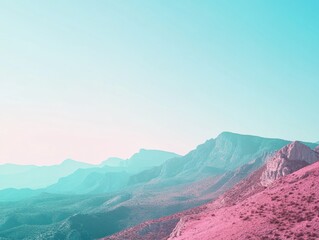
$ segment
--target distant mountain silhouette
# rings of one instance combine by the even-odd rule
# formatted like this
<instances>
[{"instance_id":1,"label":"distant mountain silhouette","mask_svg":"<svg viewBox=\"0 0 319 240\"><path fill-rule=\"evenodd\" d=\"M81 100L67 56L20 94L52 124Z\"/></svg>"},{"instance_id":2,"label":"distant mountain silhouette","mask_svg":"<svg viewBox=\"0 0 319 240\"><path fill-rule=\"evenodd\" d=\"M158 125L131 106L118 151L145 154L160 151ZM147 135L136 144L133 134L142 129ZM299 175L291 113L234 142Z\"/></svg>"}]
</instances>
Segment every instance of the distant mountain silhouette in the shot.
<instances>
[{"instance_id":1,"label":"distant mountain silhouette","mask_svg":"<svg viewBox=\"0 0 319 240\"><path fill-rule=\"evenodd\" d=\"M120 158L114 157L110 157L112 158L109 158L101 163L100 166L104 166L117 167L121 167L125 165L125 162L126 160Z\"/></svg>"},{"instance_id":2,"label":"distant mountain silhouette","mask_svg":"<svg viewBox=\"0 0 319 240\"><path fill-rule=\"evenodd\" d=\"M177 157L181 157L178 154L170 152L159 150L139 149L141 150L137 153L133 154L129 159L125 159L117 158L116 157L110 158L101 163L100 166L119 167L125 167L127 171L133 173L137 173L150 168L163 164L166 160Z\"/></svg>"},{"instance_id":3,"label":"distant mountain silhouette","mask_svg":"<svg viewBox=\"0 0 319 240\"><path fill-rule=\"evenodd\" d=\"M164 163L168 159L181 157L174 153L157 150L148 150L142 149L127 160L123 160L118 158L113 158L105 161L98 167L86 169L80 169L69 175L61 179L55 184L46 188L44 192L57 193L79 194L92 193L104 193L117 191L129 185L129 180L131 175Z\"/></svg>"},{"instance_id":4,"label":"distant mountain silhouette","mask_svg":"<svg viewBox=\"0 0 319 240\"><path fill-rule=\"evenodd\" d=\"M66 176L72 173L76 170L80 168L89 168L95 166L90 164L76 161L69 159L57 165L47 166L21 165L10 164L6 164L0 165L0 189L11 188L28 188L33 189L42 188L54 183L58 181L59 178Z\"/></svg>"}]
</instances>

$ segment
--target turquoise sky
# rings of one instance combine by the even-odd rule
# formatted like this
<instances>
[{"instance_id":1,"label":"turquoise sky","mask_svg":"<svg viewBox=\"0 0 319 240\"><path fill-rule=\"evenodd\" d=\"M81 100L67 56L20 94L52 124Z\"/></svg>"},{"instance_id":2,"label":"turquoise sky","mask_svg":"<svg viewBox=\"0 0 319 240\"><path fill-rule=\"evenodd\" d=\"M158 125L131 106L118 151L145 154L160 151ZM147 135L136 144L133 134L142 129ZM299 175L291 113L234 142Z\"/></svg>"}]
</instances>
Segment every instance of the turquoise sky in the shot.
<instances>
[{"instance_id":1,"label":"turquoise sky","mask_svg":"<svg viewBox=\"0 0 319 240\"><path fill-rule=\"evenodd\" d=\"M142 148L157 148L184 154L206 139L214 137L223 131L230 131L272 137L310 141L319 141L319 1L315 0L214 1L160 0L67 1L63 0L45 1L24 1L0 0L0 162L52 164L67 158L90 162L99 162L110 156L127 157Z\"/></svg>"}]
</instances>

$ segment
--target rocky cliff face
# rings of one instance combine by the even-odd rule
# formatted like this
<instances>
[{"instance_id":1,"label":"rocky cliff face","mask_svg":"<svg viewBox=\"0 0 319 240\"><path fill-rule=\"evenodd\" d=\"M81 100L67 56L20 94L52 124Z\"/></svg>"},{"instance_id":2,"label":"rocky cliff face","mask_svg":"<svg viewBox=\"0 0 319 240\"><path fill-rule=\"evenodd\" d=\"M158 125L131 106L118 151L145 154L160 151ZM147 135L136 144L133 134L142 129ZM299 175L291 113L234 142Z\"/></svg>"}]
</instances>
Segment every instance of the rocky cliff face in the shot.
<instances>
[{"instance_id":1,"label":"rocky cliff face","mask_svg":"<svg viewBox=\"0 0 319 240\"><path fill-rule=\"evenodd\" d=\"M279 150L266 164L266 168L261 177L261 184L264 186L268 186L277 179L283 176L285 176L302 168L319 160L319 154L305 145L297 141L295 141Z\"/></svg>"}]
</instances>

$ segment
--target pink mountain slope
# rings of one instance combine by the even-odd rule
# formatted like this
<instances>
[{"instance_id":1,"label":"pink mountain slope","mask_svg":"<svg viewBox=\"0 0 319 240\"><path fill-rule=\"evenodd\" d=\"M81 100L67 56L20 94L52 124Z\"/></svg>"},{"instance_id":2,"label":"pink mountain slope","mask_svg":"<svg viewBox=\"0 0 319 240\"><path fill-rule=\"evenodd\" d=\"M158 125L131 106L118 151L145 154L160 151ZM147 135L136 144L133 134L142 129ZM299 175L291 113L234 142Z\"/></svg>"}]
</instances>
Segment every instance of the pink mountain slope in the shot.
<instances>
[{"instance_id":1,"label":"pink mountain slope","mask_svg":"<svg viewBox=\"0 0 319 240\"><path fill-rule=\"evenodd\" d=\"M208 209L202 212L182 218L171 234L169 240L196 239L204 240L213 239L237 240L247 239L319 239L319 190L317 184L319 180L319 162L317 162L281 179L276 181L265 190L250 197L232 206L229 206L214 210Z\"/></svg>"},{"instance_id":2,"label":"pink mountain slope","mask_svg":"<svg viewBox=\"0 0 319 240\"><path fill-rule=\"evenodd\" d=\"M104 239L168 239L210 239L316 239L317 235L315 231L318 226L319 207L315 207L319 202L319 190L315 183L319 181L319 163L316 163L287 176L287 174L319 160L319 155L309 148L298 142L293 142L280 150L270 159L268 163L214 201L208 204L160 219L148 221L139 225Z\"/></svg>"}]
</instances>

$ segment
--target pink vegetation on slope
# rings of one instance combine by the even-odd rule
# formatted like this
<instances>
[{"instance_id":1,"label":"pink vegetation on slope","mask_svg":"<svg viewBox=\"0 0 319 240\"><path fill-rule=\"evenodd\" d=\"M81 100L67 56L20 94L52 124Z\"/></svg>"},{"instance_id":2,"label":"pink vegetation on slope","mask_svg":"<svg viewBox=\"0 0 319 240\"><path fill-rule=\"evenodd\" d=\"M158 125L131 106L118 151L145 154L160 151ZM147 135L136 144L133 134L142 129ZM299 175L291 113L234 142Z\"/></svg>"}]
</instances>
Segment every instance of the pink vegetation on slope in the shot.
<instances>
[{"instance_id":1,"label":"pink vegetation on slope","mask_svg":"<svg viewBox=\"0 0 319 240\"><path fill-rule=\"evenodd\" d=\"M234 205L214 210L208 209L200 213L182 218L173 231L169 239L179 240L198 239L202 240L215 239L235 240L246 239L319 239L319 190L318 186L319 176L319 161L283 178L276 181L266 189Z\"/></svg>"},{"instance_id":2,"label":"pink vegetation on slope","mask_svg":"<svg viewBox=\"0 0 319 240\"><path fill-rule=\"evenodd\" d=\"M145 222L134 227L105 238L111 240L128 239L126 240L167 239L170 235L170 239L198 239L202 240L215 239L223 239L228 240L237 239L319 239L319 234L315 233L318 227L319 203L318 188L315 183L319 181L319 162L300 170L299 169L314 162L319 160L319 154L299 142L293 142L275 153L268 163L211 203L166 217ZM284 176L298 170L300 171L282 178Z\"/></svg>"}]
</instances>

